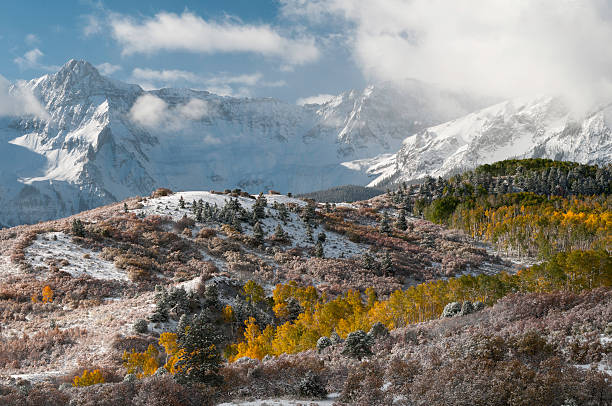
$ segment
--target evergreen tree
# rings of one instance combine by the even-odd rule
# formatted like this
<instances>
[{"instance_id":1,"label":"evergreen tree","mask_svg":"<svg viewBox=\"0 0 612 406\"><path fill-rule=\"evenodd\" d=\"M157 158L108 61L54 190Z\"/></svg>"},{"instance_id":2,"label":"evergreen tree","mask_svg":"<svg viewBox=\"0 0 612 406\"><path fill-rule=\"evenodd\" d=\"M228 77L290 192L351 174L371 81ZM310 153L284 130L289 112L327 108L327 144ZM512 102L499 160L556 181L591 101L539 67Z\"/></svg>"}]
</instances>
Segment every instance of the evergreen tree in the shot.
<instances>
[{"instance_id":1,"label":"evergreen tree","mask_svg":"<svg viewBox=\"0 0 612 406\"><path fill-rule=\"evenodd\" d=\"M210 385L217 385L221 384L223 380L222 376L218 373L222 363L222 358L217 347L224 341L223 335L217 331L213 325L207 322L205 317L198 315L186 325L186 320L182 317L177 334L177 342L179 349L183 350L184 355L179 359L176 365L178 371L176 375L177 380L182 383L202 383Z\"/></svg>"},{"instance_id":2,"label":"evergreen tree","mask_svg":"<svg viewBox=\"0 0 612 406\"><path fill-rule=\"evenodd\" d=\"M382 258L381 265L381 269L383 276L387 276L392 274L393 272L393 266L392 259L390 254L387 250Z\"/></svg>"},{"instance_id":3,"label":"evergreen tree","mask_svg":"<svg viewBox=\"0 0 612 406\"><path fill-rule=\"evenodd\" d=\"M311 223L307 223L306 226L306 233L307 241L312 242L314 242L312 231L310 224Z\"/></svg>"},{"instance_id":4,"label":"evergreen tree","mask_svg":"<svg viewBox=\"0 0 612 406\"><path fill-rule=\"evenodd\" d=\"M407 229L407 225L406 218L407 214L406 209L402 208L399 213L398 218L395 225L397 229L404 231Z\"/></svg>"},{"instance_id":5,"label":"evergreen tree","mask_svg":"<svg viewBox=\"0 0 612 406\"><path fill-rule=\"evenodd\" d=\"M263 245L264 243L264 239L265 235L260 222L256 222L253 229L253 236L258 245Z\"/></svg>"},{"instance_id":6,"label":"evergreen tree","mask_svg":"<svg viewBox=\"0 0 612 406\"><path fill-rule=\"evenodd\" d=\"M80 237L84 237L85 235L85 229L83 224L81 220L79 219L74 219L72 222L72 233L76 236Z\"/></svg>"},{"instance_id":7,"label":"evergreen tree","mask_svg":"<svg viewBox=\"0 0 612 406\"><path fill-rule=\"evenodd\" d=\"M180 209L184 209L185 207L185 202L183 197L181 194L179 201L179 207Z\"/></svg>"},{"instance_id":8,"label":"evergreen tree","mask_svg":"<svg viewBox=\"0 0 612 406\"><path fill-rule=\"evenodd\" d=\"M317 241L323 243L325 243L326 239L326 234L324 232L320 232L317 237Z\"/></svg>"},{"instance_id":9,"label":"evergreen tree","mask_svg":"<svg viewBox=\"0 0 612 406\"><path fill-rule=\"evenodd\" d=\"M266 217L266 214L265 209L267 205L267 201L265 197L264 198L263 193L260 193L256 200L256 201L253 207L254 216L258 219L262 219Z\"/></svg>"},{"instance_id":10,"label":"evergreen tree","mask_svg":"<svg viewBox=\"0 0 612 406\"><path fill-rule=\"evenodd\" d=\"M314 255L319 258L323 258L324 257L324 253L323 244L320 242L322 241L317 241L316 245L315 243Z\"/></svg>"},{"instance_id":11,"label":"evergreen tree","mask_svg":"<svg viewBox=\"0 0 612 406\"><path fill-rule=\"evenodd\" d=\"M282 203L278 205L278 212L280 220L284 223L282 224L286 224L289 219L289 215L285 204Z\"/></svg>"},{"instance_id":12,"label":"evergreen tree","mask_svg":"<svg viewBox=\"0 0 612 406\"><path fill-rule=\"evenodd\" d=\"M288 234L283 230L282 226L278 223L275 230L274 237L277 240L282 241L286 241L288 238Z\"/></svg>"},{"instance_id":13,"label":"evergreen tree","mask_svg":"<svg viewBox=\"0 0 612 406\"><path fill-rule=\"evenodd\" d=\"M316 207L314 202L312 201L308 201L307 203L302 209L300 216L305 223L309 223L315 220L316 216Z\"/></svg>"},{"instance_id":14,"label":"evergreen tree","mask_svg":"<svg viewBox=\"0 0 612 406\"><path fill-rule=\"evenodd\" d=\"M243 229L242 228L241 222L238 215L236 214L234 214L232 220L232 228L234 228L237 232L242 233Z\"/></svg>"},{"instance_id":15,"label":"evergreen tree","mask_svg":"<svg viewBox=\"0 0 612 406\"><path fill-rule=\"evenodd\" d=\"M391 233L391 228L389 224L389 218L387 213L386 212L383 214L383 218L381 221L379 229L381 233L384 233L390 235Z\"/></svg>"},{"instance_id":16,"label":"evergreen tree","mask_svg":"<svg viewBox=\"0 0 612 406\"><path fill-rule=\"evenodd\" d=\"M377 266L376 262L372 256L368 253L367 252L362 255L361 260L361 266L366 269L371 270L376 270Z\"/></svg>"}]
</instances>

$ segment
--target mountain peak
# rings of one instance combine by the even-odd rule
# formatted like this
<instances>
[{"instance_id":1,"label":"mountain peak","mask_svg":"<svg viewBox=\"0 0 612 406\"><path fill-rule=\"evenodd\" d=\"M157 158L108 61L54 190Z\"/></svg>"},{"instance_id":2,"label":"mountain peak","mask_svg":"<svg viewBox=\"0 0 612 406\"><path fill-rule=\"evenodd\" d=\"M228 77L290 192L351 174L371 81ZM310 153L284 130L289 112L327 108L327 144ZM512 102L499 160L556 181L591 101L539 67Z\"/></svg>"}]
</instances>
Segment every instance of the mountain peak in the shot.
<instances>
[{"instance_id":1,"label":"mountain peak","mask_svg":"<svg viewBox=\"0 0 612 406\"><path fill-rule=\"evenodd\" d=\"M88 76L102 78L102 77L96 68L92 64L87 61L83 60L70 59L67 63L63 65L61 69L54 75L60 78L72 77L75 78L82 78Z\"/></svg>"}]
</instances>

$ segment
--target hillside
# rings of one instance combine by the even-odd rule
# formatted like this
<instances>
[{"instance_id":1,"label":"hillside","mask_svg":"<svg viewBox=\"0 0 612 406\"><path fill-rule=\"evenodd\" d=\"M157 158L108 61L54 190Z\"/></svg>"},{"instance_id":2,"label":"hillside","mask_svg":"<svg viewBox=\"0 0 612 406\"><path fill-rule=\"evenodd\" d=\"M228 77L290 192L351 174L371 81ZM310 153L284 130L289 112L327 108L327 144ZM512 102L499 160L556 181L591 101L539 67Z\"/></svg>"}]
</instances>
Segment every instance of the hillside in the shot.
<instances>
[{"instance_id":1,"label":"hillside","mask_svg":"<svg viewBox=\"0 0 612 406\"><path fill-rule=\"evenodd\" d=\"M354 185L345 185L323 190L298 195L298 197L306 199L312 199L318 202L340 203L347 202L353 202L370 199L383 193L383 190Z\"/></svg>"},{"instance_id":2,"label":"hillside","mask_svg":"<svg viewBox=\"0 0 612 406\"><path fill-rule=\"evenodd\" d=\"M594 184L609 188L609 175L605 168L537 160L500 162L448 180L429 181L351 204L318 204L279 194L251 195L238 189L219 192L158 190L148 198L133 198L59 220L0 230L0 401L8 403L42 396L50 404L87 404L92 398L142 402L154 398L202 404L258 399L324 399L327 392L340 404L387 404L407 402L442 404L448 398L461 399L466 394L484 404L516 404L521 399L538 399L544 404L612 402L610 352L612 329L609 189L597 189L590 197L577 192L592 179L608 179ZM572 174L569 188L548 190L546 180L554 167L557 176ZM207 349L201 361L178 351L194 344ZM519 189L494 187L500 179L513 182ZM198 376L183 365L200 361ZM555 243L538 236L553 235ZM453 205L440 204L455 196ZM508 387L522 388L509 394Z\"/></svg>"}]
</instances>

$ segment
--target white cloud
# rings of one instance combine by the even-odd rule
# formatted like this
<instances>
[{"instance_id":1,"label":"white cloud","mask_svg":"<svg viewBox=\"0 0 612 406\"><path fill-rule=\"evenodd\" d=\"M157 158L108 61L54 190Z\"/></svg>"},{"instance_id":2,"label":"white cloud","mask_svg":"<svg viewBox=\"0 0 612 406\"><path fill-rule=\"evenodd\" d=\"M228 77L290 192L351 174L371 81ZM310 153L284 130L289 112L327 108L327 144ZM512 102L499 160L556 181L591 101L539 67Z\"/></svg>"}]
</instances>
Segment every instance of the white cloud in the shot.
<instances>
[{"instance_id":1,"label":"white cloud","mask_svg":"<svg viewBox=\"0 0 612 406\"><path fill-rule=\"evenodd\" d=\"M14 59L14 62L22 68L30 68L38 66L40 58L44 55L37 47L25 53L22 57L18 57Z\"/></svg>"},{"instance_id":2,"label":"white cloud","mask_svg":"<svg viewBox=\"0 0 612 406\"><path fill-rule=\"evenodd\" d=\"M45 54L37 48L35 48L25 53L22 57L18 57L13 60L21 69L40 69L51 72L59 70L60 68L59 66L51 65L45 65L40 62L40 60Z\"/></svg>"},{"instance_id":3,"label":"white cloud","mask_svg":"<svg viewBox=\"0 0 612 406\"><path fill-rule=\"evenodd\" d=\"M26 44L30 45L34 45L40 42L39 38L34 34L30 33L31 34L26 35L25 40Z\"/></svg>"},{"instance_id":4,"label":"white cloud","mask_svg":"<svg viewBox=\"0 0 612 406\"><path fill-rule=\"evenodd\" d=\"M116 72L122 69L123 68L119 65L114 65L110 63L106 62L103 63L96 66L96 67L101 74L104 75L111 75Z\"/></svg>"},{"instance_id":5,"label":"white cloud","mask_svg":"<svg viewBox=\"0 0 612 406\"><path fill-rule=\"evenodd\" d=\"M325 103L331 100L331 99L335 97L335 95L327 94L321 94L317 95L303 98L299 98L296 102L297 105L301 105L302 106L308 104L318 104L320 105Z\"/></svg>"},{"instance_id":6,"label":"white cloud","mask_svg":"<svg viewBox=\"0 0 612 406\"><path fill-rule=\"evenodd\" d=\"M130 118L135 122L145 127L156 127L166 120L166 116L168 111L168 107L167 103L158 97L149 94L145 94L137 99L130 110Z\"/></svg>"},{"instance_id":7,"label":"white cloud","mask_svg":"<svg viewBox=\"0 0 612 406\"><path fill-rule=\"evenodd\" d=\"M144 94L137 99L131 108L129 114L130 119L141 126L153 129L174 131L179 130L187 126L190 121L197 121L206 117L209 113L209 107L206 101L198 99L192 99L185 104L180 104L176 106L169 106L163 99L151 94Z\"/></svg>"},{"instance_id":8,"label":"white cloud","mask_svg":"<svg viewBox=\"0 0 612 406\"><path fill-rule=\"evenodd\" d=\"M251 95L250 87L278 87L287 85L284 81L280 81L266 82L262 81L263 75L259 72L248 74L233 75L221 74L217 76L209 77L204 77L189 71L179 70L157 70L142 68L135 68L132 73L131 80L139 84L144 88L149 90L164 87L172 86L182 82L198 89L202 89L221 96L246 97Z\"/></svg>"},{"instance_id":9,"label":"white cloud","mask_svg":"<svg viewBox=\"0 0 612 406\"><path fill-rule=\"evenodd\" d=\"M208 107L207 103L203 100L197 99L191 99L188 103L183 105L179 105L177 108L178 113L183 117L190 120L200 120L208 115Z\"/></svg>"},{"instance_id":10,"label":"white cloud","mask_svg":"<svg viewBox=\"0 0 612 406\"><path fill-rule=\"evenodd\" d=\"M158 70L135 68L132 73L132 79L138 82L142 81L149 82L161 82L165 83L183 81L194 83L201 82L201 78L197 75L191 72L180 70Z\"/></svg>"},{"instance_id":11,"label":"white cloud","mask_svg":"<svg viewBox=\"0 0 612 406\"><path fill-rule=\"evenodd\" d=\"M21 86L15 86L11 89L10 82L0 75L0 116L15 116L30 115L38 117L42 119L48 119L48 114L35 97L29 90Z\"/></svg>"},{"instance_id":12,"label":"white cloud","mask_svg":"<svg viewBox=\"0 0 612 406\"><path fill-rule=\"evenodd\" d=\"M603 99L609 100L612 93L612 3L604 0L466 0L458 1L436 0L377 0L282 0L284 16L305 18L312 24L325 24L331 26L330 19L340 23L341 29L351 37L351 48L355 60L368 80L397 80L412 78L440 84L451 89L466 90L495 96L510 97L538 93L567 95L580 104L587 105Z\"/></svg>"},{"instance_id":13,"label":"white cloud","mask_svg":"<svg viewBox=\"0 0 612 406\"><path fill-rule=\"evenodd\" d=\"M87 37L92 35L97 34L103 31L103 25L100 21L99 18L93 15L86 15L81 17L83 21L83 34Z\"/></svg>"},{"instance_id":14,"label":"white cloud","mask_svg":"<svg viewBox=\"0 0 612 406\"><path fill-rule=\"evenodd\" d=\"M150 18L139 21L117 14L112 14L109 21L113 37L123 46L122 54L127 55L138 53L151 54L163 51L181 51L206 54L221 53L235 53L248 52L278 58L291 65L299 65L318 60L319 51L312 37L304 36L293 38L284 37L269 25L251 25L227 21L223 22L208 21L190 12L184 12L180 15L172 13L162 12Z\"/></svg>"}]
</instances>

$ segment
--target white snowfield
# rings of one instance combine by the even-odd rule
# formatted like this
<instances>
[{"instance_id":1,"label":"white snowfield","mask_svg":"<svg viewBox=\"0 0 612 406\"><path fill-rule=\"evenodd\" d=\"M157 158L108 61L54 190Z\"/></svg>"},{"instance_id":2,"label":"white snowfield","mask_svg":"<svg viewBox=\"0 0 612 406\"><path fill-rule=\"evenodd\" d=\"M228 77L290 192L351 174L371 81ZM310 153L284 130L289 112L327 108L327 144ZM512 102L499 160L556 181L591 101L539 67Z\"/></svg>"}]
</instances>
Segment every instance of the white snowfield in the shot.
<instances>
[{"instance_id":1,"label":"white snowfield","mask_svg":"<svg viewBox=\"0 0 612 406\"><path fill-rule=\"evenodd\" d=\"M114 266L113 262L101 258L99 252L84 248L72 242L72 236L59 232L50 232L38 235L36 240L24 250L26 259L35 270L38 268L43 269L43 272L36 272L37 279L43 280L48 277L49 260L63 260L68 262L57 266L60 270L69 273L71 276L76 277L87 275L97 279L118 280L129 280L125 271Z\"/></svg>"}]
</instances>

